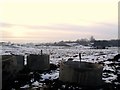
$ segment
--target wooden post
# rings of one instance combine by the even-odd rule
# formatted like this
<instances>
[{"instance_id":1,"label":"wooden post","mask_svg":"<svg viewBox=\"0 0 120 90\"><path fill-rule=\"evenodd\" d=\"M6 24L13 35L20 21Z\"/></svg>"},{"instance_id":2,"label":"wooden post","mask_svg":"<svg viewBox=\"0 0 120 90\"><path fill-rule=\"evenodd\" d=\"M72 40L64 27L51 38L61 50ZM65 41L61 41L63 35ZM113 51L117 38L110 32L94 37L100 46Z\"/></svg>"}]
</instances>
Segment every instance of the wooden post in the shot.
<instances>
[{"instance_id":1,"label":"wooden post","mask_svg":"<svg viewBox=\"0 0 120 90\"><path fill-rule=\"evenodd\" d=\"M80 61L79 66L80 68L81 58L81 53L79 53L79 57Z\"/></svg>"},{"instance_id":2,"label":"wooden post","mask_svg":"<svg viewBox=\"0 0 120 90\"><path fill-rule=\"evenodd\" d=\"M42 56L43 52L41 49L41 54Z\"/></svg>"},{"instance_id":3,"label":"wooden post","mask_svg":"<svg viewBox=\"0 0 120 90\"><path fill-rule=\"evenodd\" d=\"M81 53L79 53L79 58L81 63Z\"/></svg>"}]
</instances>

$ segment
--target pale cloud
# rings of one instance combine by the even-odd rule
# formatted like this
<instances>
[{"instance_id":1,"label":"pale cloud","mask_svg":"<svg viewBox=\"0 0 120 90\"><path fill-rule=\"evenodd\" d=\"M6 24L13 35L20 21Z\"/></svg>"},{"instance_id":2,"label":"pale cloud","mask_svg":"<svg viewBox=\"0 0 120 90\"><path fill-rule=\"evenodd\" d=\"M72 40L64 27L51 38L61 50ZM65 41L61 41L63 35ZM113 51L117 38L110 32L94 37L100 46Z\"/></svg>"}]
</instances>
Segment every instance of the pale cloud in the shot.
<instances>
[{"instance_id":1,"label":"pale cloud","mask_svg":"<svg viewBox=\"0 0 120 90\"><path fill-rule=\"evenodd\" d=\"M116 38L117 36L117 21L118 23L117 17L118 13L117 12L117 1L111 0L103 0L93 0L90 2L87 0L79 0L72 1L74 0L66 1L61 0L63 1L58 0L58 2L53 0L50 3L48 0L42 1L44 0L35 1L37 0L23 1L24 0L18 1L12 0L10 1L6 0L0 3L0 9L2 13L0 13L0 30L3 32L2 35L4 38L4 40L11 41L40 41L44 42L48 41L69 40L74 40L80 38L88 38L92 35L96 37L98 39L105 39Z\"/></svg>"},{"instance_id":2,"label":"pale cloud","mask_svg":"<svg viewBox=\"0 0 120 90\"><path fill-rule=\"evenodd\" d=\"M34 39L38 41L42 40L43 42L48 40L50 43L50 41L63 40L75 40L81 37L82 38L87 38L93 35L97 38L100 39L105 38L103 39L108 39L117 38L117 25L116 25L109 23L97 23L97 25L95 26L90 26L88 27L76 25L66 24L57 24L46 26L39 26L23 25L17 25L9 24L7 24L12 26L10 27L9 27L5 25L4 24L2 29L3 31L3 37L10 40L12 39L16 39L18 40L23 39L21 40L26 39L26 40L29 39L29 41L30 41Z\"/></svg>"}]
</instances>

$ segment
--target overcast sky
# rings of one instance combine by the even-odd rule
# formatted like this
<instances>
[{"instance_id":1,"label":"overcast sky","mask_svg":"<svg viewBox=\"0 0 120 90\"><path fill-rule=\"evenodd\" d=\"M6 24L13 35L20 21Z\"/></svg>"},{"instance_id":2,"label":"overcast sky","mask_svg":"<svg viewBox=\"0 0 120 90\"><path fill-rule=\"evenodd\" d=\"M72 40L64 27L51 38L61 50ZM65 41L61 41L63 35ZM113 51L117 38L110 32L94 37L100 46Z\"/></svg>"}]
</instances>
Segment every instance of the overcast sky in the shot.
<instances>
[{"instance_id":1,"label":"overcast sky","mask_svg":"<svg viewBox=\"0 0 120 90\"><path fill-rule=\"evenodd\" d=\"M90 36L94 36L97 39L114 39L118 38L118 0L56 0L7 0L1 0L0 3L0 25L1 37L1 41L22 42L51 42L63 40L74 40L82 38L90 38Z\"/></svg>"}]
</instances>

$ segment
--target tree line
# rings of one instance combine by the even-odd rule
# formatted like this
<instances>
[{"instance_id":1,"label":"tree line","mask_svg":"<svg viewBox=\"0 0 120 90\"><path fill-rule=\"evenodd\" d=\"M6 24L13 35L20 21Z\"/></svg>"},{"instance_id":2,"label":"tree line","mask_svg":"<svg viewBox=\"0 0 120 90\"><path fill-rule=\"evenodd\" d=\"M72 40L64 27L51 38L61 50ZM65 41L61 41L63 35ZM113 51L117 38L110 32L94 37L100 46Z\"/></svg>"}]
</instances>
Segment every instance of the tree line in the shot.
<instances>
[{"instance_id":1,"label":"tree line","mask_svg":"<svg viewBox=\"0 0 120 90\"><path fill-rule=\"evenodd\" d=\"M90 39L82 38L83 39L78 39L74 41L69 41L71 40L67 41L62 41L53 43L53 45L62 46L67 46L66 43L74 43L86 46L100 47L120 47L120 39L104 40L97 40L92 36L91 35Z\"/></svg>"}]
</instances>

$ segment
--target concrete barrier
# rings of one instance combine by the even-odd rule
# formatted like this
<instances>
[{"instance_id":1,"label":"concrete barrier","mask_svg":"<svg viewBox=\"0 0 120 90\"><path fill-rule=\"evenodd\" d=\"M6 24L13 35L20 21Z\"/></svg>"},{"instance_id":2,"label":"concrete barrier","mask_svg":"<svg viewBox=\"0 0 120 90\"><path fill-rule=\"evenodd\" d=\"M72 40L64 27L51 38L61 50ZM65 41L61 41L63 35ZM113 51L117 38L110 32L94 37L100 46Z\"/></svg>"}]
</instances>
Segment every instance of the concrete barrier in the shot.
<instances>
[{"instance_id":1,"label":"concrete barrier","mask_svg":"<svg viewBox=\"0 0 120 90\"><path fill-rule=\"evenodd\" d=\"M24 65L24 56L16 55L2 55L2 70L3 74L2 72L4 79L3 77L3 81L5 79L7 79L7 77L12 77L13 75L13 78L16 74L17 73L21 70L23 69Z\"/></svg>"},{"instance_id":2,"label":"concrete barrier","mask_svg":"<svg viewBox=\"0 0 120 90\"><path fill-rule=\"evenodd\" d=\"M77 83L84 86L98 86L102 84L102 75L103 67L101 65L97 64L89 63L85 62L81 62L81 63L77 61L66 61L68 62L63 62L60 64L60 68L59 79L60 80L64 82L75 83Z\"/></svg>"},{"instance_id":3,"label":"concrete barrier","mask_svg":"<svg viewBox=\"0 0 120 90\"><path fill-rule=\"evenodd\" d=\"M15 57L16 56L10 55L3 55L2 58L2 81L4 81L8 79L9 78L10 78L14 77L17 72L17 68L16 70L17 66L17 61Z\"/></svg>"},{"instance_id":4,"label":"concrete barrier","mask_svg":"<svg viewBox=\"0 0 120 90\"><path fill-rule=\"evenodd\" d=\"M39 55L30 54L27 58L27 65L29 69L34 70L48 70L50 68L49 59L49 55L45 54Z\"/></svg>"},{"instance_id":5,"label":"concrete barrier","mask_svg":"<svg viewBox=\"0 0 120 90\"><path fill-rule=\"evenodd\" d=\"M17 70L19 71L23 69L24 67L24 56L20 55L15 55L15 57L17 61Z\"/></svg>"}]
</instances>

